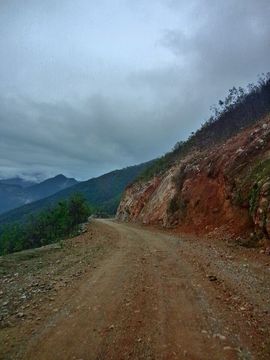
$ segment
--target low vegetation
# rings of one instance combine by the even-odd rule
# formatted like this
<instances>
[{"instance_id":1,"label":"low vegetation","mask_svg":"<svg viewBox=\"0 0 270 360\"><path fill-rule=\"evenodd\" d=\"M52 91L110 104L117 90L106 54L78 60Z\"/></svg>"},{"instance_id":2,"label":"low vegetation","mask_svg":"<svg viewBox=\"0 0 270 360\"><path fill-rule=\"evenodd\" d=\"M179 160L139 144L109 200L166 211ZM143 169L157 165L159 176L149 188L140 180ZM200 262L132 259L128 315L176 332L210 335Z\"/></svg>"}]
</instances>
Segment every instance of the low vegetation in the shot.
<instances>
[{"instance_id":1,"label":"low vegetation","mask_svg":"<svg viewBox=\"0 0 270 360\"><path fill-rule=\"evenodd\" d=\"M238 174L234 173L229 175L230 174L226 174L232 179L238 179L235 182L233 202L236 206L248 207L250 215L253 216L257 209L257 203L259 196L261 187L264 183L269 181L270 177L270 159L260 159L249 166L245 166L241 174L241 170L238 170Z\"/></svg>"},{"instance_id":2,"label":"low vegetation","mask_svg":"<svg viewBox=\"0 0 270 360\"><path fill-rule=\"evenodd\" d=\"M177 161L188 154L191 151L196 149L198 150L205 149L224 141L233 136L243 129L255 123L265 115L270 112L270 72L259 77L257 84L249 84L246 89L233 87L229 92L228 96L223 100L219 100L218 105L211 107L212 115L195 133L191 133L190 137L185 141L181 141L176 144L172 151L155 160L152 165L140 174L137 180L147 181L156 175L163 173Z\"/></svg>"},{"instance_id":3,"label":"low vegetation","mask_svg":"<svg viewBox=\"0 0 270 360\"><path fill-rule=\"evenodd\" d=\"M34 248L56 242L73 235L77 233L79 224L85 222L93 210L89 206L84 198L79 194L75 194L67 200L63 200L49 210L45 210L38 214L30 217L27 222L22 224L18 223L10 224L2 227L0 231L0 255L2 255L26 249Z\"/></svg>"}]
</instances>

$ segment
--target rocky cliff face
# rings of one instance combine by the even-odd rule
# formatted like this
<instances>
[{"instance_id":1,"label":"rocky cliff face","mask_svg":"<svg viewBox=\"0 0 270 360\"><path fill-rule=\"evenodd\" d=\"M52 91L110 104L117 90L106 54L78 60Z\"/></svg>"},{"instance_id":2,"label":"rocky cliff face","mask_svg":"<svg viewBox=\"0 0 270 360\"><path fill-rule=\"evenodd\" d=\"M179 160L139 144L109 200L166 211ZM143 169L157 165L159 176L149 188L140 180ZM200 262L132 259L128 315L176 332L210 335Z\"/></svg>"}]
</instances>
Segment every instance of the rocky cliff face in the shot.
<instances>
[{"instance_id":1,"label":"rocky cliff face","mask_svg":"<svg viewBox=\"0 0 270 360\"><path fill-rule=\"evenodd\" d=\"M205 233L222 228L234 235L248 233L255 240L263 237L270 238L270 116L268 116L254 126L244 130L240 133L224 143L204 151L194 151L176 164L164 174L157 176L146 182L137 182L127 188L124 194L117 212L117 217L124 221L141 222L147 224L159 224L166 227L175 227L188 231L194 231L198 233Z\"/></svg>"}]
</instances>

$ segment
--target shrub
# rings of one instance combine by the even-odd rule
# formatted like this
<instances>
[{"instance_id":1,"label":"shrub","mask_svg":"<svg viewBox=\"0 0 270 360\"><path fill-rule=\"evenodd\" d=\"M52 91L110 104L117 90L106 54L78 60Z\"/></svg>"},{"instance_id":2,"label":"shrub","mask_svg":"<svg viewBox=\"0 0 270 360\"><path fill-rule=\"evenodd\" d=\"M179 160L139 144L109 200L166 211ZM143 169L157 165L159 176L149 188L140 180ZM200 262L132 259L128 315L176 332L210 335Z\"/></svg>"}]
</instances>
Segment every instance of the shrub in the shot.
<instances>
[{"instance_id":1,"label":"shrub","mask_svg":"<svg viewBox=\"0 0 270 360\"><path fill-rule=\"evenodd\" d=\"M140 176L138 180L146 181L155 176L163 173L173 164L177 161L182 158L195 149L202 150L226 140L240 131L244 128L249 126L257 122L264 116L270 112L270 72L259 77L257 84L249 84L246 90L240 87L237 90L236 86L229 90L228 96L223 100L219 101L217 106L211 106L212 114L210 117L196 132L191 134L187 140L178 142L171 151L154 161L152 165L145 170Z\"/></svg>"},{"instance_id":2,"label":"shrub","mask_svg":"<svg viewBox=\"0 0 270 360\"><path fill-rule=\"evenodd\" d=\"M86 221L92 210L87 204L84 198L79 194L75 194L68 200L59 202L56 206L48 210L42 212L35 216L31 216L25 224L13 224L4 226L0 232L0 255L37 247L52 243L73 235L77 232L79 224Z\"/></svg>"}]
</instances>

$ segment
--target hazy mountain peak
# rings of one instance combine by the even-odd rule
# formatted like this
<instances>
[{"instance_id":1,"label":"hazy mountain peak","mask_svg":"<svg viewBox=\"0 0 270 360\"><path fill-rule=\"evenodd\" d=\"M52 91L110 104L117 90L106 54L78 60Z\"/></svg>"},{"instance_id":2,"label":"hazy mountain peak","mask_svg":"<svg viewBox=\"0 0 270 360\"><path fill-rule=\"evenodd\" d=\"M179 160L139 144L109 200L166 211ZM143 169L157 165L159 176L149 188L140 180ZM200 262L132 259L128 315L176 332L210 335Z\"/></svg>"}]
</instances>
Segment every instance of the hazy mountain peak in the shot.
<instances>
[{"instance_id":1,"label":"hazy mountain peak","mask_svg":"<svg viewBox=\"0 0 270 360\"><path fill-rule=\"evenodd\" d=\"M0 194L1 200L0 209L0 213L7 211L25 204L28 204L32 202L49 196L54 194L59 191L63 190L74 185L78 183L77 179L72 178L68 178L62 174L59 174L54 177L49 178L39 183L31 181L28 181L18 176L10 179L6 179L0 180Z\"/></svg>"},{"instance_id":2,"label":"hazy mountain peak","mask_svg":"<svg viewBox=\"0 0 270 360\"><path fill-rule=\"evenodd\" d=\"M36 184L36 182L22 178L19 176L14 176L16 177L1 179L0 182L1 184L12 185L21 186L19 187L26 188L32 186Z\"/></svg>"}]
</instances>

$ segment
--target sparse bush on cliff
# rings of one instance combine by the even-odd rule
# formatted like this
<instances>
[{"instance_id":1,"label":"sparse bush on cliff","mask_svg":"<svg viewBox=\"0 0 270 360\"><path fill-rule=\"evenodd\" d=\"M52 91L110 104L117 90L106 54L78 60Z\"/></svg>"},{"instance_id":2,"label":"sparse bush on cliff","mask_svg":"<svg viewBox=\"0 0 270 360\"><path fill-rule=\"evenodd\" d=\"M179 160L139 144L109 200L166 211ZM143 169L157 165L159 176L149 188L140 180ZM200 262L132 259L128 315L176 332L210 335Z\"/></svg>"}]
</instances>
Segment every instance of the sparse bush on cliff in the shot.
<instances>
[{"instance_id":1,"label":"sparse bush on cliff","mask_svg":"<svg viewBox=\"0 0 270 360\"><path fill-rule=\"evenodd\" d=\"M178 170L174 176L173 179L173 181L177 189L177 191L180 191L182 188L186 177L185 168L186 168L185 165L182 165Z\"/></svg>"},{"instance_id":2,"label":"sparse bush on cliff","mask_svg":"<svg viewBox=\"0 0 270 360\"><path fill-rule=\"evenodd\" d=\"M171 199L169 205L168 209L171 214L172 214L179 210L179 204L176 198L175 197Z\"/></svg>"},{"instance_id":3,"label":"sparse bush on cliff","mask_svg":"<svg viewBox=\"0 0 270 360\"><path fill-rule=\"evenodd\" d=\"M256 210L257 210L259 196L260 190L259 184L255 183L250 192L249 197L249 213L253 216Z\"/></svg>"},{"instance_id":4,"label":"sparse bush on cliff","mask_svg":"<svg viewBox=\"0 0 270 360\"><path fill-rule=\"evenodd\" d=\"M237 90L236 86L229 90L229 94L224 100L220 100L217 106L212 106L211 108L213 115L194 133L192 133L186 141L179 141L174 147L172 151L155 160L152 165L141 174L138 180L146 181L154 176L164 172L177 161L195 149L204 149L212 146L226 140L240 131L244 128L249 126L255 123L265 115L270 112L270 72L259 77L257 84L249 84L246 90L240 87Z\"/></svg>"}]
</instances>

